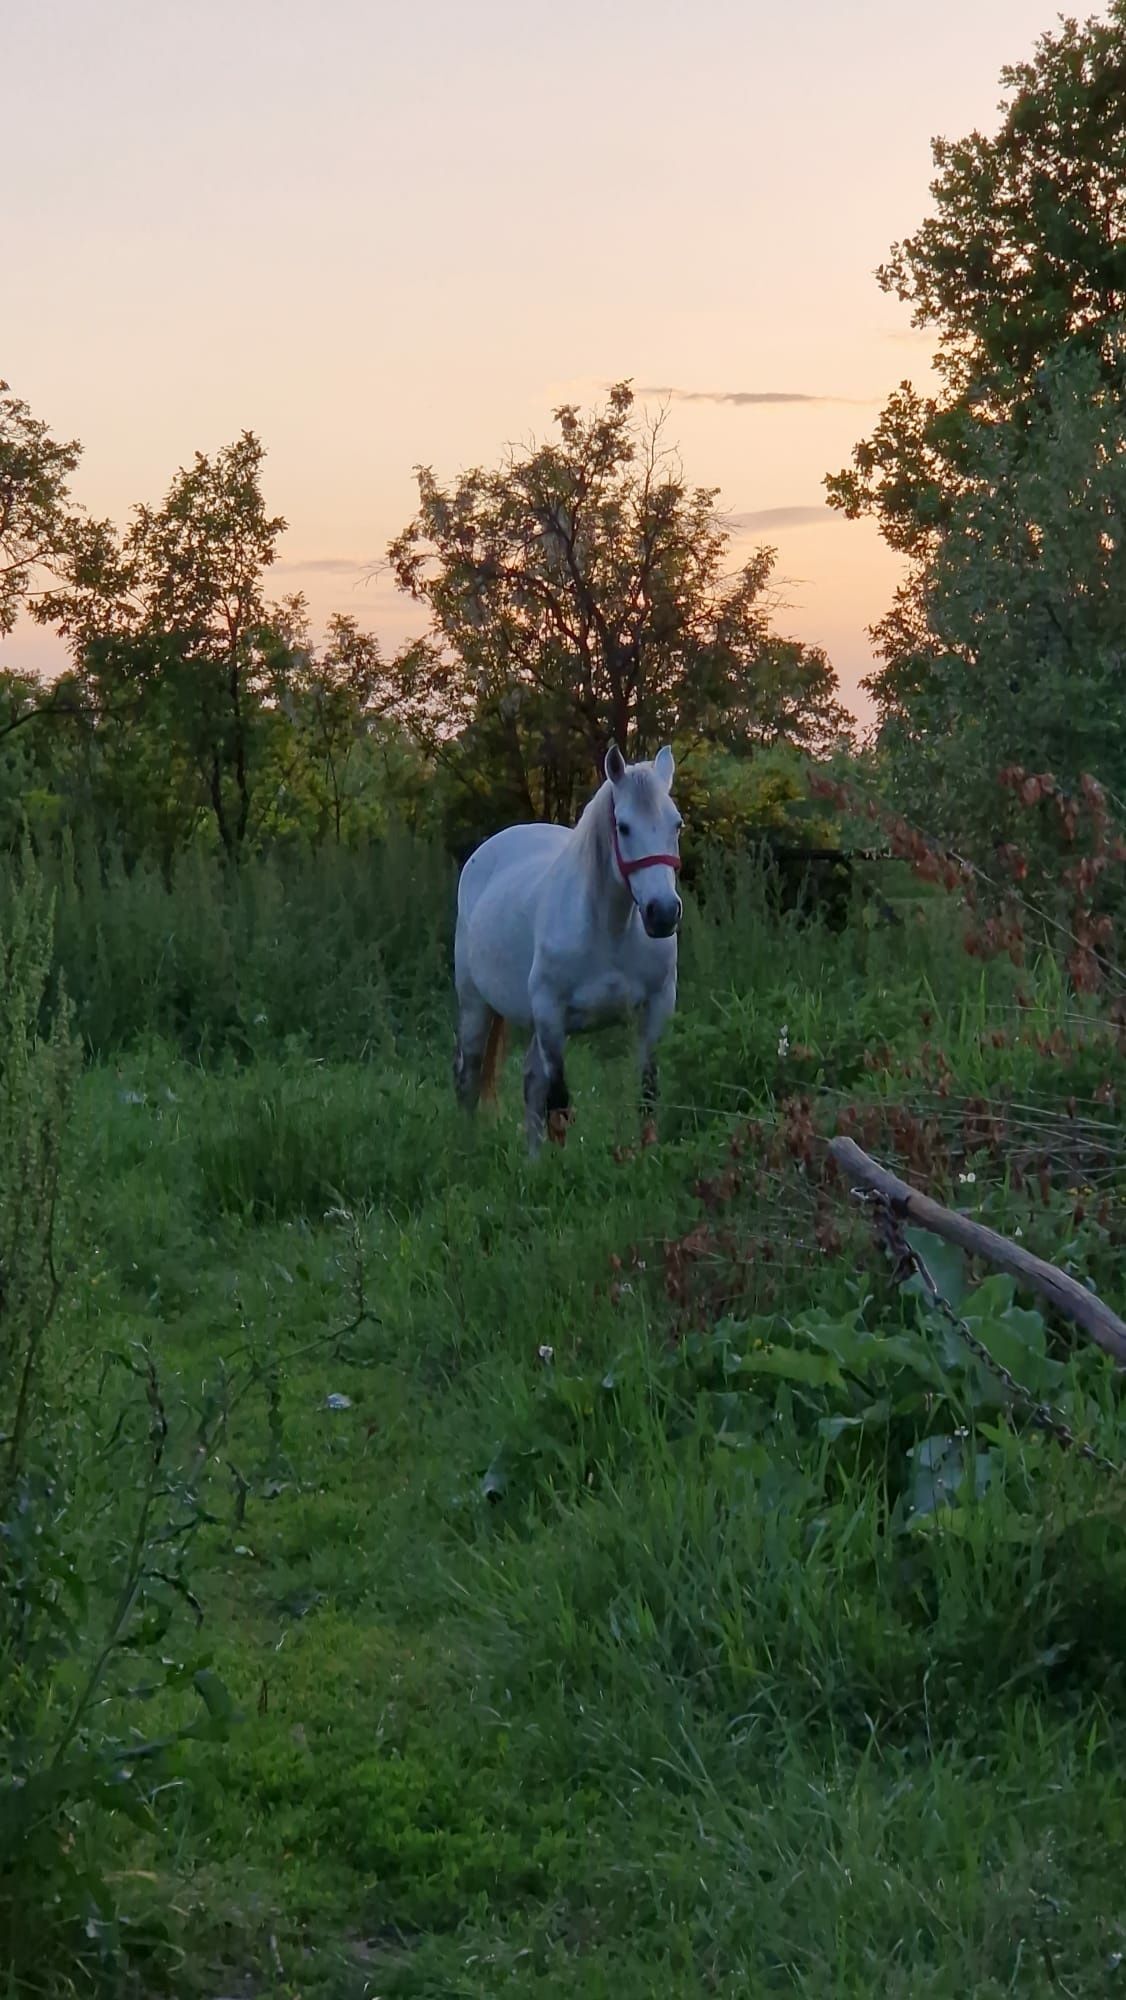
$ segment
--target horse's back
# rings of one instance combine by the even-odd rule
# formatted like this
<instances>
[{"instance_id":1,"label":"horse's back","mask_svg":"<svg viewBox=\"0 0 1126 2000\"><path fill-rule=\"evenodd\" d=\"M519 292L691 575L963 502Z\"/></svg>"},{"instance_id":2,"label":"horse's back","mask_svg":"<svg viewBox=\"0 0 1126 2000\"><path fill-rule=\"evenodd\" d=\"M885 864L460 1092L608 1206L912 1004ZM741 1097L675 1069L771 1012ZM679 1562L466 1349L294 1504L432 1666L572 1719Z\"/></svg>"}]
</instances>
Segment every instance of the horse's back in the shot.
<instances>
[{"instance_id":1,"label":"horse's back","mask_svg":"<svg viewBox=\"0 0 1126 2000\"><path fill-rule=\"evenodd\" d=\"M521 879L531 886L537 886L544 870L554 860L570 838L569 829L550 823L530 823L506 828L484 841L467 860L460 875L458 889L458 922L470 918L482 897L499 875L519 870Z\"/></svg>"}]
</instances>

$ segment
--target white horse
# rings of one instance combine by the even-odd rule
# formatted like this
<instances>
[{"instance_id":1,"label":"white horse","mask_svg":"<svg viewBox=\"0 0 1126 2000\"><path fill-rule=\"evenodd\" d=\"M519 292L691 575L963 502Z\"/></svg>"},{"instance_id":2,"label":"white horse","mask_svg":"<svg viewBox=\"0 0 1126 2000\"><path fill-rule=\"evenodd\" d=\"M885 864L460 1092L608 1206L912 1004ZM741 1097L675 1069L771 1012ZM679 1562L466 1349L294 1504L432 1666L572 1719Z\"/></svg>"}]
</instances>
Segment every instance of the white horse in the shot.
<instances>
[{"instance_id":1,"label":"white horse","mask_svg":"<svg viewBox=\"0 0 1126 2000\"><path fill-rule=\"evenodd\" d=\"M460 1018L454 1070L458 1099L469 1108L493 1095L509 1022L533 1030L523 1073L528 1147L537 1153L550 1115L554 1136L562 1136L570 1101L563 1070L566 1037L631 1014L639 1014L643 1108L651 1113L656 1097L655 1047L676 1003L677 935L683 908L676 888L681 817L670 796L675 767L672 751L664 747L652 762L628 766L615 744L605 756L605 781L572 829L541 823L512 826L484 842L467 861L459 880L454 969Z\"/></svg>"}]
</instances>

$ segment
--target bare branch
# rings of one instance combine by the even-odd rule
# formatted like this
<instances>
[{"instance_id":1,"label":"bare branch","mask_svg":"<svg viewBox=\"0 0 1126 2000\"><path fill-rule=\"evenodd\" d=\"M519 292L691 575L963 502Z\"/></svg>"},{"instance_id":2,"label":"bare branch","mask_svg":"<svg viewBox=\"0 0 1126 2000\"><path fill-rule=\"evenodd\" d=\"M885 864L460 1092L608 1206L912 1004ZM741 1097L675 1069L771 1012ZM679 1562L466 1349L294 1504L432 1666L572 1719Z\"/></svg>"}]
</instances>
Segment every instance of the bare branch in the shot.
<instances>
[{"instance_id":1,"label":"bare branch","mask_svg":"<svg viewBox=\"0 0 1126 2000\"><path fill-rule=\"evenodd\" d=\"M1053 1308L1078 1326L1120 1366L1126 1365L1126 1323L1081 1283L988 1227L942 1205L918 1191L876 1162L848 1137L836 1137L829 1142L831 1154L850 1179L886 1198L896 1216L927 1230L1004 1271L1046 1299Z\"/></svg>"}]
</instances>

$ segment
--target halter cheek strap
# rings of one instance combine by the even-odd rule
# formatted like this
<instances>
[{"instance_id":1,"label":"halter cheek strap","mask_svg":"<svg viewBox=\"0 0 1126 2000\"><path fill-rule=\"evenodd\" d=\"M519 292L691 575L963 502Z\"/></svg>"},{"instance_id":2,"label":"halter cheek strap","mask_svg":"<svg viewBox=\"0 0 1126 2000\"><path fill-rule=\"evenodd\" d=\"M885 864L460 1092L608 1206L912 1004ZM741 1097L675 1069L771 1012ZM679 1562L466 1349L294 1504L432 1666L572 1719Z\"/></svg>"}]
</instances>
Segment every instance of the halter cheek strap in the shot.
<instances>
[{"instance_id":1,"label":"halter cheek strap","mask_svg":"<svg viewBox=\"0 0 1126 2000\"><path fill-rule=\"evenodd\" d=\"M615 861L624 883L628 884L631 877L640 870L655 866L665 866L679 873L681 866L680 856L672 854L654 854L627 861L621 852L616 815L612 810L611 814L612 840Z\"/></svg>"}]
</instances>

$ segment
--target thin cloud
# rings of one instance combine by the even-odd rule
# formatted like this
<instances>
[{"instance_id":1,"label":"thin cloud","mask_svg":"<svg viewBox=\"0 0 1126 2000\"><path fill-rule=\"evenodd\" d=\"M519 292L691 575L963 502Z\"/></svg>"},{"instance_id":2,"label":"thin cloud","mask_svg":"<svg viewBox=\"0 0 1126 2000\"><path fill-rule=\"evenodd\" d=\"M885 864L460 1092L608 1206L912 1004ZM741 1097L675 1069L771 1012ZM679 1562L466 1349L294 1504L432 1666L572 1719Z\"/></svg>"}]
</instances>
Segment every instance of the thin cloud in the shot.
<instances>
[{"instance_id":1,"label":"thin cloud","mask_svg":"<svg viewBox=\"0 0 1126 2000\"><path fill-rule=\"evenodd\" d=\"M278 572L300 574L317 574L353 575L369 573L379 567L377 559L360 560L341 557L299 558L280 561L273 566Z\"/></svg>"},{"instance_id":2,"label":"thin cloud","mask_svg":"<svg viewBox=\"0 0 1126 2000\"><path fill-rule=\"evenodd\" d=\"M782 506L735 514L727 517L730 526L736 530L756 532L762 530L819 525L843 518L838 511L818 502L814 504Z\"/></svg>"},{"instance_id":3,"label":"thin cloud","mask_svg":"<svg viewBox=\"0 0 1126 2000\"><path fill-rule=\"evenodd\" d=\"M645 387L638 392L643 396L657 397L679 402L702 402L736 407L798 405L816 406L837 405L866 406L871 400L805 392L725 390L689 390L667 385Z\"/></svg>"}]
</instances>

